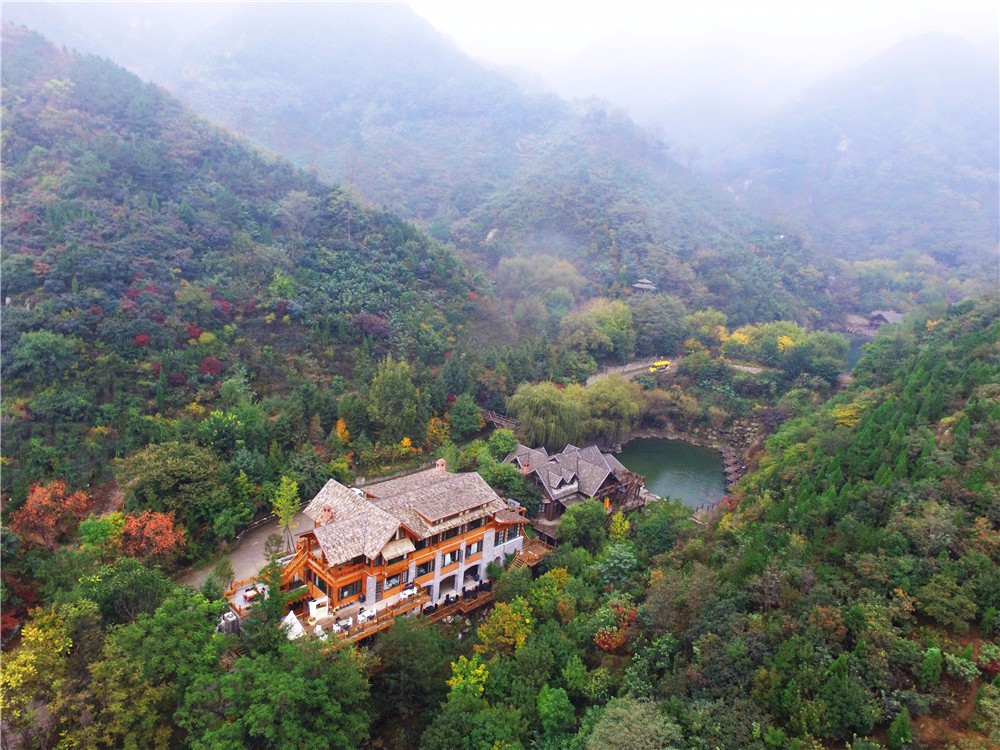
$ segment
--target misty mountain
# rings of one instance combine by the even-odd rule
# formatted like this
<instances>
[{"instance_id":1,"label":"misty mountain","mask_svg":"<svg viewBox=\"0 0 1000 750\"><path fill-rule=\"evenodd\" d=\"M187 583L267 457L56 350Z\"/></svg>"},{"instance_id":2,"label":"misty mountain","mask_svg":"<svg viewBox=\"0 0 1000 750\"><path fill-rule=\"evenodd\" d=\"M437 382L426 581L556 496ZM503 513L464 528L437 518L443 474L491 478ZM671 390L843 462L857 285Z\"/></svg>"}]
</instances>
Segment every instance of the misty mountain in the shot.
<instances>
[{"instance_id":1,"label":"misty mountain","mask_svg":"<svg viewBox=\"0 0 1000 750\"><path fill-rule=\"evenodd\" d=\"M487 269L509 255L545 253L570 259L591 284L591 293L616 288L622 291L642 276L695 304L723 307L740 321L780 318L816 318L817 274L794 241L779 251L761 250L762 240L782 233L745 215L720 194L714 194L675 161L658 138L600 100L567 103L551 95L527 93L512 79L478 64L404 5L269 4L245 6L177 42L175 66L160 66L152 75L200 112L269 149L357 189L365 199L410 217ZM155 18L128 28L157 29Z\"/></svg>"},{"instance_id":2,"label":"misty mountain","mask_svg":"<svg viewBox=\"0 0 1000 750\"><path fill-rule=\"evenodd\" d=\"M977 47L957 37L933 33L909 39L862 66L814 86L717 160L713 170L740 204L769 213L801 228L815 250L846 258L898 257L909 250L924 253L951 267L967 264L995 267L998 230L998 79L995 60Z\"/></svg>"}]
</instances>

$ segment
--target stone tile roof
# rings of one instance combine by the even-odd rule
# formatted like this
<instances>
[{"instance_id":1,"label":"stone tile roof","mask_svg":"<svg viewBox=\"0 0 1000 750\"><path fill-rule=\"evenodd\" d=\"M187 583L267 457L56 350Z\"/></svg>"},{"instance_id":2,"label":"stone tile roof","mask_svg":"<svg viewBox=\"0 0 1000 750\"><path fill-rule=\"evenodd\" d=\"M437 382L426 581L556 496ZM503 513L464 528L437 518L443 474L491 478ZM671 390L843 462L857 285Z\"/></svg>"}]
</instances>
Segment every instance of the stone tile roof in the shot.
<instances>
[{"instance_id":1,"label":"stone tile roof","mask_svg":"<svg viewBox=\"0 0 1000 750\"><path fill-rule=\"evenodd\" d=\"M502 501L479 474L474 472L455 474L435 469L402 478L408 482L398 480L366 486L366 491L375 496L371 502L400 519L401 523L417 535L423 538L472 520L490 515L506 507Z\"/></svg>"},{"instance_id":2,"label":"stone tile roof","mask_svg":"<svg viewBox=\"0 0 1000 750\"><path fill-rule=\"evenodd\" d=\"M373 505L368 501L347 490L352 499L348 499L340 493L338 498L324 507L331 509L325 515L321 515L313 532L329 565L341 564L362 555L370 559L375 558L398 531L400 523L398 519Z\"/></svg>"},{"instance_id":3,"label":"stone tile roof","mask_svg":"<svg viewBox=\"0 0 1000 750\"><path fill-rule=\"evenodd\" d=\"M387 559L391 559L407 553L415 551L415 547L411 539L406 537L390 541L382 550L382 555Z\"/></svg>"},{"instance_id":4,"label":"stone tile roof","mask_svg":"<svg viewBox=\"0 0 1000 750\"><path fill-rule=\"evenodd\" d=\"M376 482L365 485L364 490L369 494L381 498L390 497L426 488L447 481L451 478L462 475L450 473L437 467L416 472L395 478Z\"/></svg>"},{"instance_id":5,"label":"stone tile roof","mask_svg":"<svg viewBox=\"0 0 1000 750\"><path fill-rule=\"evenodd\" d=\"M882 317L887 323L894 324L902 322L904 318L903 314L893 310L875 310L870 313L870 318L873 319L877 317Z\"/></svg>"},{"instance_id":6,"label":"stone tile roof","mask_svg":"<svg viewBox=\"0 0 1000 750\"><path fill-rule=\"evenodd\" d=\"M331 479L306 507L303 512L317 524L313 531L329 565L341 564L361 555L373 559L381 553L396 557L404 546L392 542L401 525L418 538L422 539L480 518L490 518L507 507L478 473L452 474L437 468L404 477L367 486L362 495Z\"/></svg>"},{"instance_id":7,"label":"stone tile roof","mask_svg":"<svg viewBox=\"0 0 1000 750\"><path fill-rule=\"evenodd\" d=\"M303 513L317 524L320 524L323 517L323 510L325 506L337 507L354 505L359 498L358 495L348 488L331 478L304 509Z\"/></svg>"},{"instance_id":8,"label":"stone tile roof","mask_svg":"<svg viewBox=\"0 0 1000 750\"><path fill-rule=\"evenodd\" d=\"M602 453L595 445L581 449L569 444L559 453L548 455L544 449L533 449L519 444L505 460L516 463L527 476L534 475L546 495L552 500L563 502L577 494L587 497L594 497L610 475L619 479L627 469L612 455Z\"/></svg>"},{"instance_id":9,"label":"stone tile roof","mask_svg":"<svg viewBox=\"0 0 1000 750\"><path fill-rule=\"evenodd\" d=\"M513 510L507 509L497 511L494 517L497 522L503 524L513 524L526 525L531 522L523 515Z\"/></svg>"}]
</instances>

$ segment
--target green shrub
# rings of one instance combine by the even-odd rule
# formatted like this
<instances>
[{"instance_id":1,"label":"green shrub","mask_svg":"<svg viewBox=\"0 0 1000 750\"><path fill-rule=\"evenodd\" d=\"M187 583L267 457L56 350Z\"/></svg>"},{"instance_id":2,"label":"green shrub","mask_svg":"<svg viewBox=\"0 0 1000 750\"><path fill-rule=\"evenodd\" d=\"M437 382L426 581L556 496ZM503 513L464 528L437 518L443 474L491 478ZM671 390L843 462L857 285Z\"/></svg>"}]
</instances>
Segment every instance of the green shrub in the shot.
<instances>
[{"instance_id":1,"label":"green shrub","mask_svg":"<svg viewBox=\"0 0 1000 750\"><path fill-rule=\"evenodd\" d=\"M925 691L929 690L936 686L939 682L943 666L943 656L941 650L935 647L930 647L926 652L918 670L917 675L921 689Z\"/></svg>"}]
</instances>

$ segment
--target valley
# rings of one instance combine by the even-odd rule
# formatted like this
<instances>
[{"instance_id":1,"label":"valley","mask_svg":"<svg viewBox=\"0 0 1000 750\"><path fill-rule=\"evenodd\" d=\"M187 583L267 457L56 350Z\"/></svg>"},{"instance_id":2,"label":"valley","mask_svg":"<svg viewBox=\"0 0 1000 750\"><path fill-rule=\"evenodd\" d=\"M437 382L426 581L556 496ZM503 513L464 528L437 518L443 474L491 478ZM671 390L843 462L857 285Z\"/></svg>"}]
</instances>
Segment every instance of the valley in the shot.
<instances>
[{"instance_id":1,"label":"valley","mask_svg":"<svg viewBox=\"0 0 1000 750\"><path fill-rule=\"evenodd\" d=\"M602 100L563 101L478 64L402 4L263 4L234 17L210 5L195 35L165 8L139 9L174 30L175 45L162 47L135 17L55 5L4 10L0 459L3 665L0 669L0 724L4 747L525 749L984 750L1000 743L1000 322L997 255L996 80L977 53L954 39L917 38L813 90L746 140L685 166L657 134ZM654 478L665 436L728 451L681 456L676 471L710 479L690 496L679 478ZM330 613L379 609L378 632L314 630ZM72 46L73 38L120 52L143 76ZM630 490L647 470L647 488L662 499L636 504ZM71 41L51 41L23 23L31 16ZM832 160L826 148L850 128L850 145ZM232 594L264 590L232 611ZM147 40L145 58L126 48L131 38ZM289 616L309 632L292 639ZM525 565L522 548L544 549ZM653 454L649 470L631 452Z\"/></svg>"}]
</instances>

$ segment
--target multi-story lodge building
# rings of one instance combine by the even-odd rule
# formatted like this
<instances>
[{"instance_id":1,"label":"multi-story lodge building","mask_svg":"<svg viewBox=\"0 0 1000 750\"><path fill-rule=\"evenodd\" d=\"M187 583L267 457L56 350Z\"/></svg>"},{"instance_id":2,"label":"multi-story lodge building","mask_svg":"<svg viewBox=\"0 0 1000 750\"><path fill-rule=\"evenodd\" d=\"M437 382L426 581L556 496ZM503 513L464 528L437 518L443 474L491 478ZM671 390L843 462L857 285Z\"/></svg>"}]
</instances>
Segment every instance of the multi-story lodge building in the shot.
<instances>
[{"instance_id":1,"label":"multi-story lodge building","mask_svg":"<svg viewBox=\"0 0 1000 750\"><path fill-rule=\"evenodd\" d=\"M360 488L349 488L331 479L303 511L315 524L315 528L298 535L296 554L283 568L283 585L306 585L313 600L322 600L331 611L359 601L369 607L414 586L434 602L486 580L486 566L491 561L503 564L506 557L522 550L522 526L529 522L518 505L501 499L477 473L448 473L440 460L435 468Z\"/></svg>"}]
</instances>

